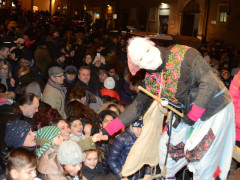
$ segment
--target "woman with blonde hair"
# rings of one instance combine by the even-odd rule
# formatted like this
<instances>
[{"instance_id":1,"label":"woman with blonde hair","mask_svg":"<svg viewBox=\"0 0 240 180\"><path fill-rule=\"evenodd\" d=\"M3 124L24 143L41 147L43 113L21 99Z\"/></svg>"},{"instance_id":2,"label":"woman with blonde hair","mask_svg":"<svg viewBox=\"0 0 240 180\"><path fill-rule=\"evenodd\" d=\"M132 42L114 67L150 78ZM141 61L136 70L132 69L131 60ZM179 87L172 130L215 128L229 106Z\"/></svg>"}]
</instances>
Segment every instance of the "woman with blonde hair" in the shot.
<instances>
[{"instance_id":1,"label":"woman with blonde hair","mask_svg":"<svg viewBox=\"0 0 240 180\"><path fill-rule=\"evenodd\" d=\"M8 61L4 60L3 59L0 63L0 83L5 85L8 92L9 91L13 91L15 86L15 81L12 77L11 67Z\"/></svg>"}]
</instances>

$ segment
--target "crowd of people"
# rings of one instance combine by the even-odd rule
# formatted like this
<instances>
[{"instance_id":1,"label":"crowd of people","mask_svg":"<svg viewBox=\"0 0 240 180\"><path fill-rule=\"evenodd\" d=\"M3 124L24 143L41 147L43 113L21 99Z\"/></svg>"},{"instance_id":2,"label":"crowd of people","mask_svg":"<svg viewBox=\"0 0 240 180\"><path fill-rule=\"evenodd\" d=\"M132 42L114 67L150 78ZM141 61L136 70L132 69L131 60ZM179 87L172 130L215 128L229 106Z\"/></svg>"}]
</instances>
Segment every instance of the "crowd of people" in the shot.
<instances>
[{"instance_id":1,"label":"crowd of people","mask_svg":"<svg viewBox=\"0 0 240 180\"><path fill-rule=\"evenodd\" d=\"M130 74L127 63L127 51L128 39L125 35L112 33L102 28L91 27L87 26L80 29L70 22L66 21L55 21L37 14L27 13L20 16L11 15L0 26L0 107L0 169L1 179L13 180L52 179L64 180L69 179L75 180L86 179L92 180L111 179L123 179L121 171L130 150L134 143L140 135L143 126L142 115L138 117L138 120L111 137L104 135L101 131L110 122L119 116L128 105L132 103L139 91L137 87L142 84L146 71L142 70L135 75ZM239 76L240 62L239 51L218 42L210 44L204 44L198 49L215 74L221 79L228 89L234 74ZM150 179L154 168L146 165L127 179ZM238 145L240 140L237 135Z\"/></svg>"}]
</instances>

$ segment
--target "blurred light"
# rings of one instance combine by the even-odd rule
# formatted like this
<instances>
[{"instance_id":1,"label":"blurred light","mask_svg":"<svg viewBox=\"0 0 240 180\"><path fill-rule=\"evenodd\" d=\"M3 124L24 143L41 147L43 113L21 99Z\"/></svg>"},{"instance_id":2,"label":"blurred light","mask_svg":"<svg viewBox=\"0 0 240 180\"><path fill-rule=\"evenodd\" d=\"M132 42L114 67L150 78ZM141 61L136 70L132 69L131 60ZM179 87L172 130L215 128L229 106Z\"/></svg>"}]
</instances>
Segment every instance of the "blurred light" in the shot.
<instances>
[{"instance_id":1,"label":"blurred light","mask_svg":"<svg viewBox=\"0 0 240 180\"><path fill-rule=\"evenodd\" d=\"M38 6L33 6L33 10L34 12L38 11Z\"/></svg>"},{"instance_id":2,"label":"blurred light","mask_svg":"<svg viewBox=\"0 0 240 180\"><path fill-rule=\"evenodd\" d=\"M117 14L113 14L113 19L117 19Z\"/></svg>"},{"instance_id":3,"label":"blurred light","mask_svg":"<svg viewBox=\"0 0 240 180\"><path fill-rule=\"evenodd\" d=\"M108 14L112 14L113 13L112 8L112 6L108 5L107 12Z\"/></svg>"},{"instance_id":4,"label":"blurred light","mask_svg":"<svg viewBox=\"0 0 240 180\"><path fill-rule=\"evenodd\" d=\"M15 7L15 5L12 1L12 7Z\"/></svg>"},{"instance_id":5,"label":"blurred light","mask_svg":"<svg viewBox=\"0 0 240 180\"><path fill-rule=\"evenodd\" d=\"M99 17L101 16L97 13L95 13L96 20L97 19L101 18Z\"/></svg>"},{"instance_id":6,"label":"blurred light","mask_svg":"<svg viewBox=\"0 0 240 180\"><path fill-rule=\"evenodd\" d=\"M161 3L160 9L161 7L161 9L165 9L169 8L169 5L165 3Z\"/></svg>"},{"instance_id":7,"label":"blurred light","mask_svg":"<svg viewBox=\"0 0 240 180\"><path fill-rule=\"evenodd\" d=\"M1 3L4 5L6 5L6 2Z\"/></svg>"}]
</instances>

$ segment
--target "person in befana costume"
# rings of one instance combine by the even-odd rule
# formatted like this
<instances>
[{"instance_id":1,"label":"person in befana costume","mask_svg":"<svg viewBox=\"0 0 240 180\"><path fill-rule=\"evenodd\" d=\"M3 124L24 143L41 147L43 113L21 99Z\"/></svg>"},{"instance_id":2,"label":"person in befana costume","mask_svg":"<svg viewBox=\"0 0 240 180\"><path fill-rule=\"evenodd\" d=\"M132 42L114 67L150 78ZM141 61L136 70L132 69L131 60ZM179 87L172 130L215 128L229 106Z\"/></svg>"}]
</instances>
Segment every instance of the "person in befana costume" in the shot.
<instances>
[{"instance_id":1,"label":"person in befana costume","mask_svg":"<svg viewBox=\"0 0 240 180\"><path fill-rule=\"evenodd\" d=\"M173 119L181 119L178 124L174 123L168 152L166 177L169 179L174 179L175 174L183 167L187 165L189 169L193 174L194 179L206 180L215 179L226 179L229 170L235 142L234 110L231 97L228 91L223 84L212 72L209 66L204 60L200 53L196 49L183 45L173 45L169 47L158 47L151 41L145 38L136 37L129 40L128 49L128 64L130 72L134 75L139 69L146 69L147 71L144 82L145 88L152 93L163 98L168 99L169 103L178 107L184 112L184 118L178 118L176 114ZM103 130L104 134L112 135L121 129L136 121L139 116L145 113L153 101L153 99L143 93L139 93L134 101L125 110L120 116L109 123ZM160 167L163 168L167 149L168 133L166 132L161 135L159 146L160 160Z\"/></svg>"}]
</instances>

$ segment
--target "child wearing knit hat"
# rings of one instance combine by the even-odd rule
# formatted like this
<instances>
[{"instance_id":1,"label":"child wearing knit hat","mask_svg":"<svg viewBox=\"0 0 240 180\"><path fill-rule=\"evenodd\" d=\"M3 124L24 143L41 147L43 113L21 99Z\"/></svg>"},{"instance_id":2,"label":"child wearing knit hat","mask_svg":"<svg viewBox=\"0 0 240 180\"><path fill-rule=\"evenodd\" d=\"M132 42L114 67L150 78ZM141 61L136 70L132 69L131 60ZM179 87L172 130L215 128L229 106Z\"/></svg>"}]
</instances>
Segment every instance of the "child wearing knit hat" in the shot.
<instances>
[{"instance_id":1,"label":"child wearing knit hat","mask_svg":"<svg viewBox=\"0 0 240 180\"><path fill-rule=\"evenodd\" d=\"M113 98L116 98L119 102L120 105L121 103L121 101L120 96L117 91L114 90L115 86L115 80L111 77L107 77L104 81L104 86L100 91L102 96L106 96L105 95L109 96Z\"/></svg>"},{"instance_id":2,"label":"child wearing knit hat","mask_svg":"<svg viewBox=\"0 0 240 180\"><path fill-rule=\"evenodd\" d=\"M59 162L63 167L64 171L73 178L76 179L80 179L81 177L81 170L82 166L83 156L81 148L77 145L77 143L71 140L66 140L68 141L65 141L60 145L58 149L57 156Z\"/></svg>"},{"instance_id":3,"label":"child wearing knit hat","mask_svg":"<svg viewBox=\"0 0 240 180\"><path fill-rule=\"evenodd\" d=\"M63 138L61 132L61 131L58 127L54 126L47 126L42 128L37 131L36 132L36 137L38 138L37 145L40 145L40 148L37 149L36 152L37 157L40 158L45 151L49 149L51 146L55 145L59 146L63 142Z\"/></svg>"}]
</instances>

